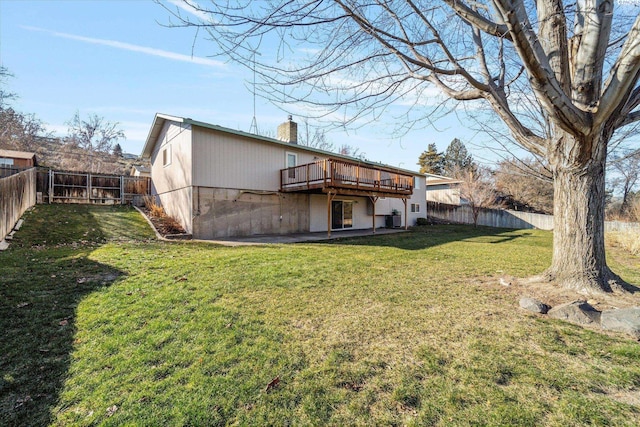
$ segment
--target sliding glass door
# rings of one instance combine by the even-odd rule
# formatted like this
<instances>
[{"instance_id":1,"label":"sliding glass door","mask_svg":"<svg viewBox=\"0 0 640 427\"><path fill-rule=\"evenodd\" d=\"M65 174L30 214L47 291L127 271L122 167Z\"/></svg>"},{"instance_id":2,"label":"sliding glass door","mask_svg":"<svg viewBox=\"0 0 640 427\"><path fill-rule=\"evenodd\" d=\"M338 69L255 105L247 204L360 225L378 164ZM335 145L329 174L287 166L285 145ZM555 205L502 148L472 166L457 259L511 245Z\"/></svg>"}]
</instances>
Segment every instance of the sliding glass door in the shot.
<instances>
[{"instance_id":1,"label":"sliding glass door","mask_svg":"<svg viewBox=\"0 0 640 427\"><path fill-rule=\"evenodd\" d=\"M353 228L353 201L332 201L332 217L331 219L332 229L336 229Z\"/></svg>"}]
</instances>

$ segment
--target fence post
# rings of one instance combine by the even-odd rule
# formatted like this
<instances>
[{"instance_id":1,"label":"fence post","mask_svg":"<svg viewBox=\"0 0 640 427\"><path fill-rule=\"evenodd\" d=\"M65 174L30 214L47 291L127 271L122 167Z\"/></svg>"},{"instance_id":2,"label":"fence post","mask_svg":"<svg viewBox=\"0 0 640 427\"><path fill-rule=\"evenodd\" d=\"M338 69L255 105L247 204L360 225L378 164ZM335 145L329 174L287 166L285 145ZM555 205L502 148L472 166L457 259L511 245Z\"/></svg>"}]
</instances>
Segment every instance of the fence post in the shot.
<instances>
[{"instance_id":1,"label":"fence post","mask_svg":"<svg viewBox=\"0 0 640 427\"><path fill-rule=\"evenodd\" d=\"M87 194L86 199L87 197L87 202L90 203L91 199L91 184L92 176L91 174L87 174L87 184L86 182L87 188Z\"/></svg>"},{"instance_id":2,"label":"fence post","mask_svg":"<svg viewBox=\"0 0 640 427\"><path fill-rule=\"evenodd\" d=\"M52 169L49 169L49 175L48 173L49 183L49 204L53 203L54 187L54 173Z\"/></svg>"},{"instance_id":3,"label":"fence post","mask_svg":"<svg viewBox=\"0 0 640 427\"><path fill-rule=\"evenodd\" d=\"M124 189L124 176L121 175L120 178L120 188L121 204L124 204L125 202Z\"/></svg>"}]
</instances>

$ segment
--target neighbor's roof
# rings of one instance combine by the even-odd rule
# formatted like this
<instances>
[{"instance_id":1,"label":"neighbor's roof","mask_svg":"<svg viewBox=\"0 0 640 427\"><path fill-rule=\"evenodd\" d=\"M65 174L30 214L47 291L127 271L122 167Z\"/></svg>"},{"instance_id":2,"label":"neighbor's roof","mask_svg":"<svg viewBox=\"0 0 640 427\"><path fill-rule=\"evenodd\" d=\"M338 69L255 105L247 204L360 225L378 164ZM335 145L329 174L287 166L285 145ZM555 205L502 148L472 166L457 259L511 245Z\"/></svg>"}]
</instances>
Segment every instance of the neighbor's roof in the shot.
<instances>
[{"instance_id":1,"label":"neighbor's roof","mask_svg":"<svg viewBox=\"0 0 640 427\"><path fill-rule=\"evenodd\" d=\"M6 158L23 159L31 159L37 154L30 152L16 151L12 150L8 150L0 149L0 157Z\"/></svg>"},{"instance_id":2,"label":"neighbor's roof","mask_svg":"<svg viewBox=\"0 0 640 427\"><path fill-rule=\"evenodd\" d=\"M400 168L394 166L360 159L335 153L301 145L295 145L288 142L282 141L276 139L219 126L186 118L157 113L155 116L151 129L145 143L141 156L143 158L150 158L157 139L167 121L171 121L213 130L220 132L244 137L263 142L289 147L294 147L300 150L318 154L328 157L337 158L368 165L378 168L382 168L390 170L394 172L401 172L412 175L419 176L425 176L418 172Z\"/></svg>"},{"instance_id":3,"label":"neighbor's roof","mask_svg":"<svg viewBox=\"0 0 640 427\"><path fill-rule=\"evenodd\" d=\"M426 173L426 185L429 186L441 185L450 184L457 184L462 182L462 181L452 178L436 174Z\"/></svg>"},{"instance_id":4,"label":"neighbor's roof","mask_svg":"<svg viewBox=\"0 0 640 427\"><path fill-rule=\"evenodd\" d=\"M146 173L150 173L151 171L150 167L142 165L133 165L132 168L133 169L137 170L139 172Z\"/></svg>"}]
</instances>

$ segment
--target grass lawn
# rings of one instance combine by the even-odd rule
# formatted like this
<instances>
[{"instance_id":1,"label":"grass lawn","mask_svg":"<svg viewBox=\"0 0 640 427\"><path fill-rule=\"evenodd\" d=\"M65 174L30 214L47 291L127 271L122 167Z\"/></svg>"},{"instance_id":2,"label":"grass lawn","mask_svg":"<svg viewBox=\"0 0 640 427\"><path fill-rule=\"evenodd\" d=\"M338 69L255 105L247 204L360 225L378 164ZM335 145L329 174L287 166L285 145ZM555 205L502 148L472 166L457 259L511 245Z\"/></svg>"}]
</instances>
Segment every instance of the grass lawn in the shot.
<instances>
[{"instance_id":1,"label":"grass lawn","mask_svg":"<svg viewBox=\"0 0 640 427\"><path fill-rule=\"evenodd\" d=\"M426 227L407 233L311 244L235 247L222 247L208 244L158 242L137 212L124 208L41 205L26 215L26 221L9 250L0 253L0 425L146 425L150 426L277 425L441 425L537 426L640 425L640 344L620 335L606 335L523 312L518 306L518 296L496 282L501 275L524 277L543 271L550 261L551 233L531 230L513 231L457 226ZM610 264L628 281L640 283L640 261L615 252Z\"/></svg>"}]
</instances>

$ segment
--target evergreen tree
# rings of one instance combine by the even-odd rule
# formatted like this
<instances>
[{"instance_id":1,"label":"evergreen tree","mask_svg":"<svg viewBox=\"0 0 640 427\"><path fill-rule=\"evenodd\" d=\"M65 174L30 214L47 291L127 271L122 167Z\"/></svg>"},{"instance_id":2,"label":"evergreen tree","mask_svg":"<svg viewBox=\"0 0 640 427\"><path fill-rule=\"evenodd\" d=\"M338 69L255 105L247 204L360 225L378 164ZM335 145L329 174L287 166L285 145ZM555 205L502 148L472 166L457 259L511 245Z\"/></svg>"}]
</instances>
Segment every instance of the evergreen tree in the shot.
<instances>
[{"instance_id":1,"label":"evergreen tree","mask_svg":"<svg viewBox=\"0 0 640 427\"><path fill-rule=\"evenodd\" d=\"M435 142L428 145L428 149L420 155L417 163L420 167L420 173L428 173L440 175L443 173L443 153L438 153Z\"/></svg>"},{"instance_id":2,"label":"evergreen tree","mask_svg":"<svg viewBox=\"0 0 640 427\"><path fill-rule=\"evenodd\" d=\"M458 138L454 138L445 151L443 159L443 173L450 175L457 171L463 170L475 171L477 167L472 156L468 152L464 144Z\"/></svg>"},{"instance_id":3,"label":"evergreen tree","mask_svg":"<svg viewBox=\"0 0 640 427\"><path fill-rule=\"evenodd\" d=\"M116 157L122 157L123 153L123 151L119 143L116 143L114 147L113 148L112 154Z\"/></svg>"}]
</instances>

